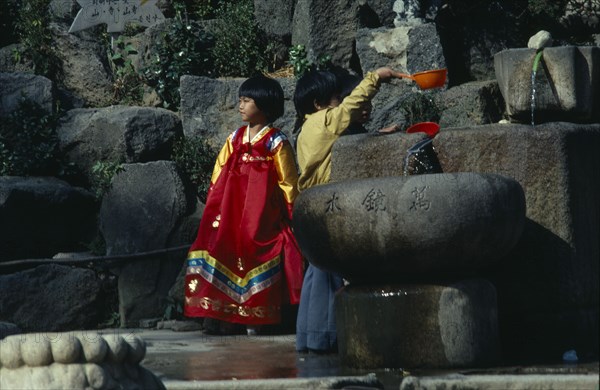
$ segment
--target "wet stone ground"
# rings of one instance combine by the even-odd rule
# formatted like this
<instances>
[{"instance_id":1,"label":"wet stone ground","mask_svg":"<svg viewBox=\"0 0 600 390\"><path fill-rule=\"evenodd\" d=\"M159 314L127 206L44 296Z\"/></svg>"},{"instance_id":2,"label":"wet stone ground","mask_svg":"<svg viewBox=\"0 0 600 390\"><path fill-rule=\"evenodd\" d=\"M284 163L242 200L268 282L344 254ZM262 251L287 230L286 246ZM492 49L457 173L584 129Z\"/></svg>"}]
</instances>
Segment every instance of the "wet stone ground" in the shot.
<instances>
[{"instance_id":1,"label":"wet stone ground","mask_svg":"<svg viewBox=\"0 0 600 390\"><path fill-rule=\"evenodd\" d=\"M131 334L138 335L147 342L146 358L140 363L164 381L223 381L231 380L305 378L363 376L374 373L381 384L386 388L398 389L403 377L409 375L423 377L455 373L495 375L558 374L593 374L597 377L599 370L598 361L563 364L532 366L512 366L481 369L441 370L360 370L347 368L342 366L337 355L326 355L299 353L295 352L295 335L233 336L219 336L205 335L201 331L185 332L175 332L171 330L119 330L124 338Z\"/></svg>"},{"instance_id":2,"label":"wet stone ground","mask_svg":"<svg viewBox=\"0 0 600 390\"><path fill-rule=\"evenodd\" d=\"M333 377L346 376L363 376L376 371L372 370L357 370L342 367L336 354L297 353L295 349L295 335L235 336L219 336L205 335L201 331L187 332L174 332L170 330L132 330L135 334L143 338L147 344L146 358L140 363L164 380L177 380L192 381L297 378ZM402 370L383 370L376 375L380 382L397 388L402 378Z\"/></svg>"}]
</instances>

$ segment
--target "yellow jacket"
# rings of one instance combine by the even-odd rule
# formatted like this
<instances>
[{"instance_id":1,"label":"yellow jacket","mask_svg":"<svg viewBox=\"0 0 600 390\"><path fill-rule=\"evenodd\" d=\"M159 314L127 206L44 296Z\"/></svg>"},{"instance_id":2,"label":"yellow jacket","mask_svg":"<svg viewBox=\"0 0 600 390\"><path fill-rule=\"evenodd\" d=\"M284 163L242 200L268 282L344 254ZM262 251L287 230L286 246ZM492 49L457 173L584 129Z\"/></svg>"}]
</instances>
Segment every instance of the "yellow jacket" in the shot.
<instances>
[{"instance_id":1,"label":"yellow jacket","mask_svg":"<svg viewBox=\"0 0 600 390\"><path fill-rule=\"evenodd\" d=\"M351 94L344 99L339 106L320 110L306 116L297 143L297 155L300 172L298 187L300 191L316 185L329 182L331 170L331 153L333 145L350 123L359 119L362 114L363 106L371 100L377 92L380 84L379 76L375 73L369 72Z\"/></svg>"}]
</instances>

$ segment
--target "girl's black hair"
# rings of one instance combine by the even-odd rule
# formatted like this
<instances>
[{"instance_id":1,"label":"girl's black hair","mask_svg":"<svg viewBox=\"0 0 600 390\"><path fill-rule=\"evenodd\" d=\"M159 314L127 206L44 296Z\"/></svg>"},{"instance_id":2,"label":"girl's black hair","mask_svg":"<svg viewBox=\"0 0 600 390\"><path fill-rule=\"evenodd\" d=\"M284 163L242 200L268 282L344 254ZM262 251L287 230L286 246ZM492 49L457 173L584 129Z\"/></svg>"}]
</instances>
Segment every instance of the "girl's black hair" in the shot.
<instances>
[{"instance_id":1,"label":"girl's black hair","mask_svg":"<svg viewBox=\"0 0 600 390\"><path fill-rule=\"evenodd\" d=\"M242 83L239 89L238 96L251 98L262 113L264 113L269 123L274 121L283 115L284 111L284 95L283 90L279 82L272 78L260 74L249 78Z\"/></svg>"},{"instance_id":2,"label":"girl's black hair","mask_svg":"<svg viewBox=\"0 0 600 390\"><path fill-rule=\"evenodd\" d=\"M338 78L332 71L312 70L307 72L297 81L294 96L294 102L297 118L294 132L302 125L305 115L314 113L316 110L315 103L322 106L327 105L333 97L339 94L339 87Z\"/></svg>"}]
</instances>

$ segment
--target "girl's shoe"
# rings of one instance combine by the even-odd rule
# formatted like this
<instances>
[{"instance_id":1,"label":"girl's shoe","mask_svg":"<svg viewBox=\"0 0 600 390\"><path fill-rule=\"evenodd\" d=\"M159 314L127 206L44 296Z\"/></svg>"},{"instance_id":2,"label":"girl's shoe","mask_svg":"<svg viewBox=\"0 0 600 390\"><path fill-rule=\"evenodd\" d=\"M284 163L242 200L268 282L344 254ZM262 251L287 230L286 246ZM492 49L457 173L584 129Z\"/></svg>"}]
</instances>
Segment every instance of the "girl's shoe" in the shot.
<instances>
[{"instance_id":1,"label":"girl's shoe","mask_svg":"<svg viewBox=\"0 0 600 390\"><path fill-rule=\"evenodd\" d=\"M259 334L260 326L258 325L247 325L246 327L247 335L250 336L255 336Z\"/></svg>"},{"instance_id":2,"label":"girl's shoe","mask_svg":"<svg viewBox=\"0 0 600 390\"><path fill-rule=\"evenodd\" d=\"M210 318L204 318L204 333L210 335L233 335L242 334L243 331L241 326L239 324L231 323L224 321L216 319Z\"/></svg>"},{"instance_id":3,"label":"girl's shoe","mask_svg":"<svg viewBox=\"0 0 600 390\"><path fill-rule=\"evenodd\" d=\"M220 321L220 334L223 335L238 335L243 334L244 330L243 329L243 325L224 321Z\"/></svg>"},{"instance_id":4,"label":"girl's shoe","mask_svg":"<svg viewBox=\"0 0 600 390\"><path fill-rule=\"evenodd\" d=\"M212 335L219 335L220 333L220 326L219 322L221 321L211 318L205 318L203 322L203 327L204 327L203 331L205 334Z\"/></svg>"}]
</instances>

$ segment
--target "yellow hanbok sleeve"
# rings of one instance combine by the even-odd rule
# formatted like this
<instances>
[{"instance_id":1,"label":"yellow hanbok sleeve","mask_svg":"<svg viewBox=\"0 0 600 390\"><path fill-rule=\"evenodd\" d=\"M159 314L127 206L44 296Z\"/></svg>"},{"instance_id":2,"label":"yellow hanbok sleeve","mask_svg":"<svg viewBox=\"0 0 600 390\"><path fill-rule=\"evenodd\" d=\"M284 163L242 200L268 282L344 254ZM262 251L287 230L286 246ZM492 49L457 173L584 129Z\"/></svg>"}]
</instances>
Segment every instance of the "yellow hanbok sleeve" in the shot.
<instances>
[{"instance_id":1,"label":"yellow hanbok sleeve","mask_svg":"<svg viewBox=\"0 0 600 390\"><path fill-rule=\"evenodd\" d=\"M219 176L221 172L223 167L231 155L233 151L233 146L231 140L231 136L229 136L220 151L214 166L213 171L211 178L211 187L215 183Z\"/></svg>"},{"instance_id":2,"label":"yellow hanbok sleeve","mask_svg":"<svg viewBox=\"0 0 600 390\"><path fill-rule=\"evenodd\" d=\"M298 193L298 173L293 150L289 142L284 140L277 148L273 156L275 166L278 176L278 184L282 191L291 216L291 209Z\"/></svg>"}]
</instances>

